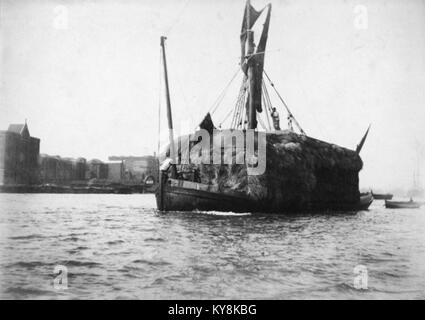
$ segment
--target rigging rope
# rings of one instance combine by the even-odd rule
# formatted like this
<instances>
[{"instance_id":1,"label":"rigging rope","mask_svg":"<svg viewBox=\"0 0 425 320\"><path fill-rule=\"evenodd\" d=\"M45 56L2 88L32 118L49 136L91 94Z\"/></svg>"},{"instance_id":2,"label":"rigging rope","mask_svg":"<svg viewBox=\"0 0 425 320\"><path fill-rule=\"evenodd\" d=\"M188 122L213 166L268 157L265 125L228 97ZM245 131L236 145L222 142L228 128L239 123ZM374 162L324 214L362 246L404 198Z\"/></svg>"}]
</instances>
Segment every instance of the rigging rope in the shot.
<instances>
[{"instance_id":1,"label":"rigging rope","mask_svg":"<svg viewBox=\"0 0 425 320\"><path fill-rule=\"evenodd\" d=\"M239 66L236 71L230 80L215 101L208 110L207 113L210 113L211 116L216 112L219 106L223 100L227 91L229 87L241 70ZM198 124L198 126L193 129L196 130L199 126Z\"/></svg>"},{"instance_id":2,"label":"rigging rope","mask_svg":"<svg viewBox=\"0 0 425 320\"><path fill-rule=\"evenodd\" d=\"M159 60L159 86L158 95L159 101L158 110L158 140L157 151L157 155L159 158L160 146L161 126L161 103L162 75L162 69L161 71L162 65L162 57L161 50L163 49L160 49Z\"/></svg>"},{"instance_id":3,"label":"rigging rope","mask_svg":"<svg viewBox=\"0 0 425 320\"><path fill-rule=\"evenodd\" d=\"M273 110L273 105L271 101L265 81L263 79L263 84L262 82L263 88L263 99L265 102L266 107L268 110L268 112L266 112L266 117L269 124L269 127L271 131L272 127L270 120L272 116ZM273 127L274 129L274 124Z\"/></svg>"},{"instance_id":4,"label":"rigging rope","mask_svg":"<svg viewBox=\"0 0 425 320\"><path fill-rule=\"evenodd\" d=\"M245 77L244 77L240 88L237 100L235 104L234 112L230 127L233 128L236 126L238 117L239 117L240 108L241 100L244 98L246 90L245 89L245 81L246 81Z\"/></svg>"},{"instance_id":5,"label":"rigging rope","mask_svg":"<svg viewBox=\"0 0 425 320\"><path fill-rule=\"evenodd\" d=\"M247 120L247 112L242 112L241 114L240 127L241 129L245 129L245 125Z\"/></svg>"},{"instance_id":6,"label":"rigging rope","mask_svg":"<svg viewBox=\"0 0 425 320\"><path fill-rule=\"evenodd\" d=\"M248 62L253 56L254 56L267 53L272 52L277 52L282 50L282 48L278 48L278 49L262 51L260 52L256 52L245 56L243 57L247 59ZM239 61L241 60L239 57Z\"/></svg>"},{"instance_id":7,"label":"rigging rope","mask_svg":"<svg viewBox=\"0 0 425 320\"><path fill-rule=\"evenodd\" d=\"M242 94L239 101L238 100L238 104L237 108L238 108L236 121L235 122L235 127L237 128L241 128L243 125L243 119L245 112L243 112L245 107L247 96L247 91L245 85L246 85L244 82Z\"/></svg>"},{"instance_id":8,"label":"rigging rope","mask_svg":"<svg viewBox=\"0 0 425 320\"><path fill-rule=\"evenodd\" d=\"M177 15L176 18L171 26L166 30L165 34L168 35L170 34L172 29L176 26L185 10L190 1L191 0L187 0L181 10Z\"/></svg>"},{"instance_id":9,"label":"rigging rope","mask_svg":"<svg viewBox=\"0 0 425 320\"><path fill-rule=\"evenodd\" d=\"M256 117L258 118L258 121L264 130L268 130L267 129L263 121L260 116Z\"/></svg>"},{"instance_id":10,"label":"rigging rope","mask_svg":"<svg viewBox=\"0 0 425 320\"><path fill-rule=\"evenodd\" d=\"M271 125L269 117L269 113L267 112L265 112L265 114L268 126L268 130L270 131L271 129ZM263 103L266 107L267 109L267 104L265 96L265 94L262 95L263 101ZM264 81L263 84L264 86Z\"/></svg>"},{"instance_id":11,"label":"rigging rope","mask_svg":"<svg viewBox=\"0 0 425 320\"><path fill-rule=\"evenodd\" d=\"M268 107L270 114L273 110L272 109L272 105L271 101L266 85L264 81L263 82L264 95L267 102L267 107Z\"/></svg>"},{"instance_id":12,"label":"rigging rope","mask_svg":"<svg viewBox=\"0 0 425 320\"><path fill-rule=\"evenodd\" d=\"M227 120L227 119L230 115L233 110L231 108L223 120L220 122L219 127L220 128L222 127L220 126L224 123L223 122Z\"/></svg>"},{"instance_id":13,"label":"rigging rope","mask_svg":"<svg viewBox=\"0 0 425 320\"><path fill-rule=\"evenodd\" d=\"M213 115L224 98L227 91L229 87L233 81L239 73L241 70L239 66L229 82L227 84L218 97L211 107L209 108L208 112L212 115Z\"/></svg>"},{"instance_id":14,"label":"rigging rope","mask_svg":"<svg viewBox=\"0 0 425 320\"><path fill-rule=\"evenodd\" d=\"M270 84L273 88L279 98L283 104L287 111L289 116L294 122L298 128L300 130L301 134L306 135L305 131L302 129L298 122L295 118L287 105L275 87L274 84L269 77L265 70L263 70L264 73L268 80L269 80Z\"/></svg>"}]
</instances>

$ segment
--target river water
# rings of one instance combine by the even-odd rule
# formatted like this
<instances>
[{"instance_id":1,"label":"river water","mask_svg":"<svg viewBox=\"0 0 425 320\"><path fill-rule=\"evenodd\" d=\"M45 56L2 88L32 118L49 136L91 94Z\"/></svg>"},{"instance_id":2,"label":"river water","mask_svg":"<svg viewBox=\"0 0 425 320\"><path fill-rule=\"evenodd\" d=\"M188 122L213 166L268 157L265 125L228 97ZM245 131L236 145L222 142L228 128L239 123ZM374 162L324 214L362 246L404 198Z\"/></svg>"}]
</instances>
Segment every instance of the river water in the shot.
<instances>
[{"instance_id":1,"label":"river water","mask_svg":"<svg viewBox=\"0 0 425 320\"><path fill-rule=\"evenodd\" d=\"M0 299L247 299L425 299L425 213L423 209L396 210L384 209L382 201L375 201L369 211L346 214L302 214L289 216L257 214L243 214L204 212L159 214L155 209L154 195L50 194L0 194ZM362 264L367 270L367 277L363 274L362 290L355 282L356 274L353 269Z\"/></svg>"}]
</instances>

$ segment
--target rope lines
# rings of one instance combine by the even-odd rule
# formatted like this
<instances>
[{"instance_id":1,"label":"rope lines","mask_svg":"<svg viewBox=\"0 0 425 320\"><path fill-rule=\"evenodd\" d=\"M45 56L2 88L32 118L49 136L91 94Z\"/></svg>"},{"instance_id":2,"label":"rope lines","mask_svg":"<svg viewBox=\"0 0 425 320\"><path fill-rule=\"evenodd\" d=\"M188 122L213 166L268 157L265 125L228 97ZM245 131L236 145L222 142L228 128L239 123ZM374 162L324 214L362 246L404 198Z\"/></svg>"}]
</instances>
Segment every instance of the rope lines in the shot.
<instances>
[{"instance_id":1,"label":"rope lines","mask_svg":"<svg viewBox=\"0 0 425 320\"><path fill-rule=\"evenodd\" d=\"M158 130L157 155L159 156L160 149L161 123L161 104L162 84L162 57L161 50L160 48L159 61L159 80L158 99Z\"/></svg>"},{"instance_id":2,"label":"rope lines","mask_svg":"<svg viewBox=\"0 0 425 320\"><path fill-rule=\"evenodd\" d=\"M226 94L229 87L241 70L239 66L231 79L224 88L213 104L209 109L208 112L210 112L211 115L213 115L223 100Z\"/></svg>"},{"instance_id":3,"label":"rope lines","mask_svg":"<svg viewBox=\"0 0 425 320\"><path fill-rule=\"evenodd\" d=\"M288 113L288 117L293 120L298 129L300 130L301 134L306 135L305 131L302 129L298 122L295 118L287 105L275 87L274 83L271 80L265 70L263 70L264 73L270 84L273 88L279 98L283 104L286 109Z\"/></svg>"},{"instance_id":4,"label":"rope lines","mask_svg":"<svg viewBox=\"0 0 425 320\"><path fill-rule=\"evenodd\" d=\"M241 120L245 102L246 91L246 77L244 77L242 81L240 89L237 100L235 105L234 112L232 120L231 125L230 127L233 129L238 127L242 125Z\"/></svg>"},{"instance_id":5,"label":"rope lines","mask_svg":"<svg viewBox=\"0 0 425 320\"><path fill-rule=\"evenodd\" d=\"M269 114L266 109L265 111L265 115L267 123L268 129L269 130L271 130L271 125L269 117ZM263 105L266 106L267 104L267 102L264 94L262 95Z\"/></svg>"},{"instance_id":6,"label":"rope lines","mask_svg":"<svg viewBox=\"0 0 425 320\"><path fill-rule=\"evenodd\" d=\"M171 33L172 29L176 26L184 12L187 6L191 0L187 0L180 11L177 15L174 21L170 27L166 30L165 34L168 35Z\"/></svg>"}]
</instances>

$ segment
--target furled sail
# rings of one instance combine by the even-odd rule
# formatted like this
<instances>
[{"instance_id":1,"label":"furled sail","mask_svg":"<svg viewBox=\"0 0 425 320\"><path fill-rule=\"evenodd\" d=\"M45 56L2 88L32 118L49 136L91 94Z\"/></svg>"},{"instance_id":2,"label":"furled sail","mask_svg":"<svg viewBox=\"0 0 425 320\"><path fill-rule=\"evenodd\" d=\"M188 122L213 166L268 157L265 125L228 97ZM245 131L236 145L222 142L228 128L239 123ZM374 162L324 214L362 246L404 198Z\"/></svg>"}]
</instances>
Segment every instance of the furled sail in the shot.
<instances>
[{"instance_id":1,"label":"furled sail","mask_svg":"<svg viewBox=\"0 0 425 320\"><path fill-rule=\"evenodd\" d=\"M258 113L262 111L261 99L262 83L262 78L264 66L264 53L266 48L271 10L271 4L269 4L260 11L255 10L247 0L247 2L244 15L242 25L240 38L241 42L241 67L246 76L248 76L248 68L252 66L252 75L253 79L249 79L253 85L251 89L252 90L253 104ZM256 48L254 43L249 42L254 40L248 36L248 33L254 25L265 9L267 13L260 38ZM249 20L249 26L247 25Z\"/></svg>"},{"instance_id":2,"label":"furled sail","mask_svg":"<svg viewBox=\"0 0 425 320\"><path fill-rule=\"evenodd\" d=\"M216 127L214 125L213 121L211 117L211 114L208 112L206 116L204 118L199 125L200 128L205 130L208 131L209 134L212 135L214 129L216 129Z\"/></svg>"},{"instance_id":3,"label":"furled sail","mask_svg":"<svg viewBox=\"0 0 425 320\"><path fill-rule=\"evenodd\" d=\"M359 154L365 142L368 135L370 128L370 124L366 132L360 142L356 149L356 153Z\"/></svg>"}]
</instances>

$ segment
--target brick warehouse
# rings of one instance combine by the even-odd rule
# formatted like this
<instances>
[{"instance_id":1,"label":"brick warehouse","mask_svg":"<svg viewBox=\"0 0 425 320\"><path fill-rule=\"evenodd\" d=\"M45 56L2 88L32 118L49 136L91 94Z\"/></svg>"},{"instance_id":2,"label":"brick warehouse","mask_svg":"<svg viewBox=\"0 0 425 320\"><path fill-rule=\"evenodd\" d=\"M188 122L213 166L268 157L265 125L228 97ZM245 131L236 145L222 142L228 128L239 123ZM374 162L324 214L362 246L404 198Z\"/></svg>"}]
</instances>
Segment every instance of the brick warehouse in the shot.
<instances>
[{"instance_id":1,"label":"brick warehouse","mask_svg":"<svg viewBox=\"0 0 425 320\"><path fill-rule=\"evenodd\" d=\"M0 131L0 185L16 185L23 184L28 185L38 183L38 161L40 145L40 139L30 136L27 124L24 124L10 124L8 130L5 130Z\"/></svg>"}]
</instances>

